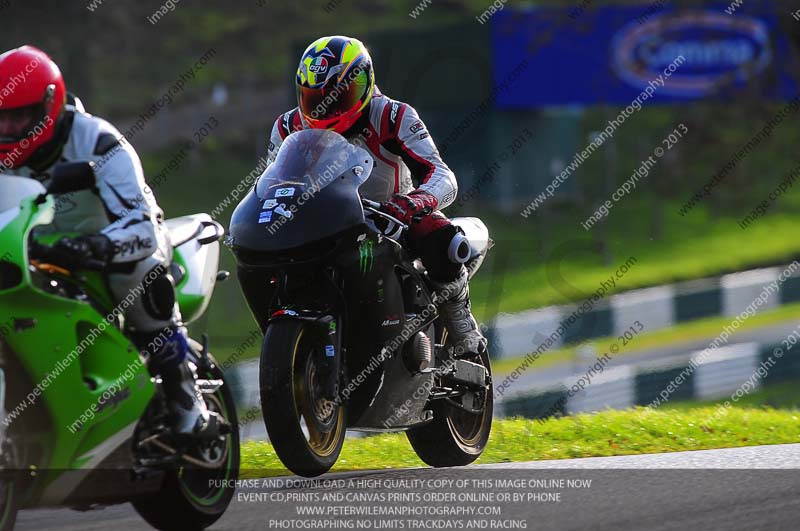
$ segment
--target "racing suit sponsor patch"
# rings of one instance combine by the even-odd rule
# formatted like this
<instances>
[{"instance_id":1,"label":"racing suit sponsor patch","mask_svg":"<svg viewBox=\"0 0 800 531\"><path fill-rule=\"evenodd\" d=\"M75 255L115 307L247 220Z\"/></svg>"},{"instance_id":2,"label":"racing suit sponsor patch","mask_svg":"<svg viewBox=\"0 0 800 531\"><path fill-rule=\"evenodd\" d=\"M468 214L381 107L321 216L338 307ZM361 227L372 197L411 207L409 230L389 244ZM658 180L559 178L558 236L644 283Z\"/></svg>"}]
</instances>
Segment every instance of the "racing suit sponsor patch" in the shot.
<instances>
[{"instance_id":1,"label":"racing suit sponsor patch","mask_svg":"<svg viewBox=\"0 0 800 531\"><path fill-rule=\"evenodd\" d=\"M115 254L123 256L135 254L138 251L151 249L153 246L153 242L151 238L147 238L143 239L136 235L133 239L123 242L116 242L114 249Z\"/></svg>"}]
</instances>

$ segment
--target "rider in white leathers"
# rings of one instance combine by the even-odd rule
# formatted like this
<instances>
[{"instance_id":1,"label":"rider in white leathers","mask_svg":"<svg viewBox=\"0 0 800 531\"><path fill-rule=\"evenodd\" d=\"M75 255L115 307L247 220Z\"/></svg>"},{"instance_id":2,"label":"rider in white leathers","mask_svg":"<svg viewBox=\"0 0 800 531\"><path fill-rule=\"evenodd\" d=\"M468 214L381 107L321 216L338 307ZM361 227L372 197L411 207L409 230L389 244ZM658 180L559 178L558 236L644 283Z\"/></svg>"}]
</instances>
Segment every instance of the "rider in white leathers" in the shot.
<instances>
[{"instance_id":1,"label":"rider in white leathers","mask_svg":"<svg viewBox=\"0 0 800 531\"><path fill-rule=\"evenodd\" d=\"M68 94L58 67L45 53L33 47L25 46L0 54L0 87L14 87L0 101L0 172L32 177L46 184L53 167L61 163L89 161L94 162L95 189L65 194L56 198L56 212L53 224L40 230L79 233L77 237L60 239L47 253L64 267L79 267L88 259L104 264L113 296L120 302L143 289L143 294L124 306L127 329L141 349L149 348L149 369L162 376L176 432L183 435L204 434L217 429L221 420L217 414L209 411L195 383L196 373L187 356L190 349L176 302L174 281L169 271L172 249L160 209L151 190L146 184L140 159L134 149L117 129L104 120L86 113L80 101ZM163 341L152 341L160 335Z\"/></svg>"},{"instance_id":2,"label":"rider in white leathers","mask_svg":"<svg viewBox=\"0 0 800 531\"><path fill-rule=\"evenodd\" d=\"M454 202L457 192L456 178L441 156L426 127L412 106L391 99L382 94L375 84L372 61L366 47L358 40L344 35L319 38L308 47L301 58L296 81L298 107L278 117L272 128L269 145L269 160L273 162L284 139L295 131L311 128L335 130L352 143L369 150L376 162L368 180L358 189L366 198L380 202L382 210L409 225L408 240L425 265L437 289L437 305L456 351L463 353L481 353L486 347L486 342L471 311L466 267L449 259L449 247L460 230L440 211Z\"/></svg>"}]
</instances>

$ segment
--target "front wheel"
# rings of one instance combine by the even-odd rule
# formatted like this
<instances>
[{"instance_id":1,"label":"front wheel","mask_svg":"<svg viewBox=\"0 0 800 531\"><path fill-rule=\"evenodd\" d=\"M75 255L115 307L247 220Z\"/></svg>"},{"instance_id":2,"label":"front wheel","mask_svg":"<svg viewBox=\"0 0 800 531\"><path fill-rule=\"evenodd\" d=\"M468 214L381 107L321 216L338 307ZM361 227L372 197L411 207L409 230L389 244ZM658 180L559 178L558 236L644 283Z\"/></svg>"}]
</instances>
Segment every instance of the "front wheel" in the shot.
<instances>
[{"instance_id":1,"label":"front wheel","mask_svg":"<svg viewBox=\"0 0 800 531\"><path fill-rule=\"evenodd\" d=\"M434 467L464 466L476 460L484 451L490 435L493 416L493 387L491 378L484 391L473 393L470 402L480 400L482 407L478 408L479 412L465 406L464 398L456 398L438 399L432 402L433 419L430 423L406 431L407 437L417 455L427 464ZM478 358L469 360L483 365L491 377L491 369L488 351L484 351ZM443 331L441 345L446 344L446 332Z\"/></svg>"},{"instance_id":2,"label":"front wheel","mask_svg":"<svg viewBox=\"0 0 800 531\"><path fill-rule=\"evenodd\" d=\"M326 398L323 393L325 372L325 346L309 322L282 318L269 324L265 335L260 362L260 390L262 411L266 428L271 442L278 456L286 467L300 476L315 477L328 471L335 463L342 449L346 431L344 407Z\"/></svg>"},{"instance_id":3,"label":"front wheel","mask_svg":"<svg viewBox=\"0 0 800 531\"><path fill-rule=\"evenodd\" d=\"M233 497L240 466L240 446L238 422L233 396L221 370L212 359L209 369L198 368L199 379L223 380L223 384L215 393L204 395L208 409L221 415L231 427L231 432L215 441L199 443L187 453L178 466L168 471L160 490L156 495L134 501L133 506L140 515L155 528L163 530L201 530L210 526L222 516L227 509Z\"/></svg>"}]
</instances>

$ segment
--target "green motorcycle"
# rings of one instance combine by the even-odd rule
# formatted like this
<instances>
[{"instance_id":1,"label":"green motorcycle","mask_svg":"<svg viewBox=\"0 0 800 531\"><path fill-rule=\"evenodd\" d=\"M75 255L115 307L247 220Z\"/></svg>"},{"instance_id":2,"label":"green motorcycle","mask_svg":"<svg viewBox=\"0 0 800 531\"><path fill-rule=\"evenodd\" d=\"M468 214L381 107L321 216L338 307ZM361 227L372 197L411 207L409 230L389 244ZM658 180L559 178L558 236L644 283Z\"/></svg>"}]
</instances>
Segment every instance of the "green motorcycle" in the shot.
<instances>
[{"instance_id":1,"label":"green motorcycle","mask_svg":"<svg viewBox=\"0 0 800 531\"><path fill-rule=\"evenodd\" d=\"M204 529L221 517L231 501L239 469L239 433L234 401L221 369L208 351L208 341L192 342L199 386L210 409L222 415L229 429L207 440L188 440L172 436L161 380L150 376L136 347L124 332L124 317L112 300L104 274L88 269L71 272L31 256L31 248L40 247L38 227L52 223L55 210L54 195L84 192L94 187L94 173L89 163L63 171L54 170L46 190L36 179L0 175L0 439L0 531L13 529L18 509L55 505L83 510L130 501L141 516L157 529ZM227 272L218 273L219 241L225 231L205 213L166 222L176 251L171 271L176 278L178 300L186 323L196 319L205 311L216 282L227 277Z\"/></svg>"}]
</instances>

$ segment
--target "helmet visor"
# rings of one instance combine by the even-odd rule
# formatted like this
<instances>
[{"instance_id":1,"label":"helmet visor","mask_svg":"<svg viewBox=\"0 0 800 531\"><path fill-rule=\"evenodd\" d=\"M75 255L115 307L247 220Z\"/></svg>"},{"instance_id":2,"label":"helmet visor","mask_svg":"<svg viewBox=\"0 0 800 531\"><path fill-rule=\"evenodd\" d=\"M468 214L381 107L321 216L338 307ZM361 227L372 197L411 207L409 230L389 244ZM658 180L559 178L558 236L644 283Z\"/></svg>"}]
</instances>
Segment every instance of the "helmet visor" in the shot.
<instances>
[{"instance_id":1,"label":"helmet visor","mask_svg":"<svg viewBox=\"0 0 800 531\"><path fill-rule=\"evenodd\" d=\"M346 114L350 111L360 106L369 86L369 75L366 70L361 69L346 76L348 82L335 84L329 87L313 88L298 86L298 100L300 109L304 116L311 124L336 119Z\"/></svg>"},{"instance_id":2,"label":"helmet visor","mask_svg":"<svg viewBox=\"0 0 800 531\"><path fill-rule=\"evenodd\" d=\"M41 120L44 115L44 106L40 104L26 106L9 109L0 109L0 144L5 144L19 142L32 132L37 123Z\"/></svg>"}]
</instances>

